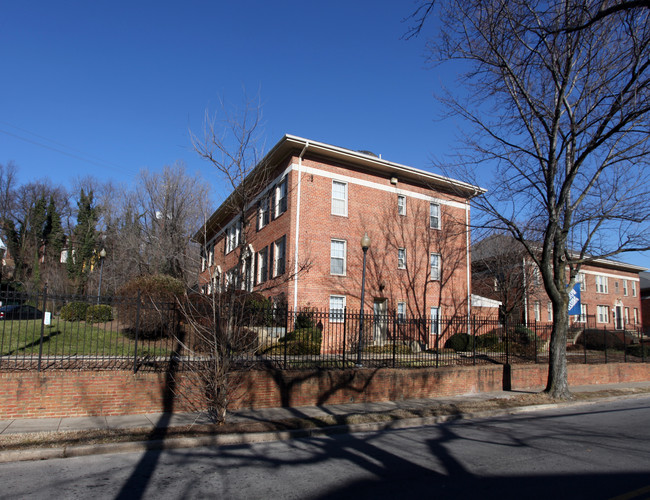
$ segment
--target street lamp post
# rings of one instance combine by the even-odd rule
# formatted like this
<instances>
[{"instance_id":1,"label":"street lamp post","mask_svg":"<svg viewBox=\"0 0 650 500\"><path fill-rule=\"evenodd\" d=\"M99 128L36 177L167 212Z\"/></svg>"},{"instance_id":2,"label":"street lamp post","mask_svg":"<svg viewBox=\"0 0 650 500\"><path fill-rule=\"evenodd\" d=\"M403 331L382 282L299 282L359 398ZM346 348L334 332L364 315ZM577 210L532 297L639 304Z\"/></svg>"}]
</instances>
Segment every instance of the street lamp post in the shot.
<instances>
[{"instance_id":1,"label":"street lamp post","mask_svg":"<svg viewBox=\"0 0 650 500\"><path fill-rule=\"evenodd\" d=\"M103 263L106 256L106 251L103 247L99 253L100 261L100 273L98 291L97 300L97 304L101 303L100 302L101 292L102 283L103 269Z\"/></svg>"},{"instance_id":2,"label":"street lamp post","mask_svg":"<svg viewBox=\"0 0 650 500\"><path fill-rule=\"evenodd\" d=\"M367 252L370 246L371 242L370 238L366 232L361 240L361 245L363 252L362 286L361 289L361 302L359 326L359 332L357 352L357 361L356 366L361 368L361 352L363 335L364 317L365 286L366 264L366 260Z\"/></svg>"}]
</instances>

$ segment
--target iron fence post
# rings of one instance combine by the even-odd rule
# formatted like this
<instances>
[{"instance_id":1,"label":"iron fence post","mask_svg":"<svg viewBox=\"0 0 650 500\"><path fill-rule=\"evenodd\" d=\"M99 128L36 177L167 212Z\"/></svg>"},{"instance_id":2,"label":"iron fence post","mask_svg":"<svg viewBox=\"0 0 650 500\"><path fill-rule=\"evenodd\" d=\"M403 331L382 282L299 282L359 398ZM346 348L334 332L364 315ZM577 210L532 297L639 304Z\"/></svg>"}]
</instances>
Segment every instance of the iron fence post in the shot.
<instances>
[{"instance_id":1,"label":"iron fence post","mask_svg":"<svg viewBox=\"0 0 650 500\"><path fill-rule=\"evenodd\" d=\"M603 327L603 334L604 348L605 360L605 364L609 363L608 362L607 345L607 331L605 325Z\"/></svg>"},{"instance_id":2,"label":"iron fence post","mask_svg":"<svg viewBox=\"0 0 650 500\"><path fill-rule=\"evenodd\" d=\"M347 313L345 306L344 308L344 320L343 335L343 339L342 348L343 352L342 356L343 368L345 368L346 364L346 356L347 346L346 331L347 329L345 325L346 325L346 321L345 317L347 316L346 311Z\"/></svg>"},{"instance_id":3,"label":"iron fence post","mask_svg":"<svg viewBox=\"0 0 650 500\"><path fill-rule=\"evenodd\" d=\"M283 362L283 366L285 370L287 367L287 350L288 340L287 342L288 337L287 337L289 330L289 310L287 306L287 312L285 316L285 334L284 338L285 340L284 345ZM295 326L295 322L294 320L294 324ZM322 335L321 338L322 340Z\"/></svg>"},{"instance_id":4,"label":"iron fence post","mask_svg":"<svg viewBox=\"0 0 650 500\"><path fill-rule=\"evenodd\" d=\"M46 310L47 294L47 284L45 284L43 294L43 304L42 308L43 312L43 316L41 319L41 328L39 344L38 369L39 373L41 370L42 356L44 337L44 331Z\"/></svg>"},{"instance_id":5,"label":"iron fence post","mask_svg":"<svg viewBox=\"0 0 650 500\"><path fill-rule=\"evenodd\" d=\"M392 355L392 367L395 368L396 366L396 342L397 328L397 324L398 320L397 311L395 311L395 314L393 318L393 326L392 330L393 330L392 334L393 338Z\"/></svg>"},{"instance_id":6,"label":"iron fence post","mask_svg":"<svg viewBox=\"0 0 650 500\"><path fill-rule=\"evenodd\" d=\"M534 329L534 361L536 365L538 362L538 358L537 347L538 349L537 340L537 331L538 333L537 327L537 323L535 320Z\"/></svg>"},{"instance_id":7,"label":"iron fence post","mask_svg":"<svg viewBox=\"0 0 650 500\"><path fill-rule=\"evenodd\" d=\"M474 315L471 319L472 323L472 327L471 331L472 335L473 342L472 340L473 352L472 358L473 360L473 365L476 365L476 351L477 345L476 340L475 317Z\"/></svg>"},{"instance_id":8,"label":"iron fence post","mask_svg":"<svg viewBox=\"0 0 650 500\"><path fill-rule=\"evenodd\" d=\"M133 370L134 374L137 373L138 344L139 331L140 325L140 309L141 305L140 296L140 291L139 289L137 294L136 317L136 325L135 334L134 351L134 355Z\"/></svg>"},{"instance_id":9,"label":"iron fence post","mask_svg":"<svg viewBox=\"0 0 650 500\"><path fill-rule=\"evenodd\" d=\"M505 337L506 357L506 365L509 365L509 335L508 322L507 317L504 322L505 330Z\"/></svg>"},{"instance_id":10,"label":"iron fence post","mask_svg":"<svg viewBox=\"0 0 650 500\"><path fill-rule=\"evenodd\" d=\"M587 364L587 349L586 326L586 322L583 326L583 345L584 359L584 363Z\"/></svg>"}]
</instances>

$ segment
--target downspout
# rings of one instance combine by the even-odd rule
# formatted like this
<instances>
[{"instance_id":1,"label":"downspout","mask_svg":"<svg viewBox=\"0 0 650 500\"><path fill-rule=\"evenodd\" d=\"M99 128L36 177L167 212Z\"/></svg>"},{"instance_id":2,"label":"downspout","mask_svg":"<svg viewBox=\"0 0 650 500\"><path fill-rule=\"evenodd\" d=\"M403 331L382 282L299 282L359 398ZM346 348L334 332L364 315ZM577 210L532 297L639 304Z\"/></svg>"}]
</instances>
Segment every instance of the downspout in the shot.
<instances>
[{"instance_id":1,"label":"downspout","mask_svg":"<svg viewBox=\"0 0 650 500\"><path fill-rule=\"evenodd\" d=\"M470 259L469 236L469 200L466 200L466 212L465 216L466 230L466 264L467 286L467 334L472 336L470 319L471 315L471 284L470 265L471 267Z\"/></svg>"},{"instance_id":2,"label":"downspout","mask_svg":"<svg viewBox=\"0 0 650 500\"><path fill-rule=\"evenodd\" d=\"M309 141L307 141L299 156L298 167L298 177L297 200L295 232L294 267L294 297L293 308L295 312L297 309L298 289L299 253L299 235L300 217L301 195L301 170L303 157L309 145Z\"/></svg>"},{"instance_id":3,"label":"downspout","mask_svg":"<svg viewBox=\"0 0 650 500\"><path fill-rule=\"evenodd\" d=\"M524 290L524 323L528 326L528 286L527 281L526 264L526 260L524 256L522 259L523 282Z\"/></svg>"}]
</instances>

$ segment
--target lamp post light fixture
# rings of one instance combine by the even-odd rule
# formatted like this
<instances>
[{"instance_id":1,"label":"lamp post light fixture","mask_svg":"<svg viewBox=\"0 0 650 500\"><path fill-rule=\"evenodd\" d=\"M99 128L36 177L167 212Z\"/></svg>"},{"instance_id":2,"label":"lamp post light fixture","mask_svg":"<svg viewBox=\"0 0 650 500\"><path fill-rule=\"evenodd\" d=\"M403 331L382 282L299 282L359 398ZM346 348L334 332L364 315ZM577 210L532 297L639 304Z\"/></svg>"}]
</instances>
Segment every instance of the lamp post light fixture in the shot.
<instances>
[{"instance_id":1,"label":"lamp post light fixture","mask_svg":"<svg viewBox=\"0 0 650 500\"><path fill-rule=\"evenodd\" d=\"M103 269L103 263L105 258L107 254L105 249L103 247L99 253L100 261L100 273L98 291L97 300L97 304L101 303L100 302L101 292L102 283Z\"/></svg>"},{"instance_id":2,"label":"lamp post light fixture","mask_svg":"<svg viewBox=\"0 0 650 500\"><path fill-rule=\"evenodd\" d=\"M365 288L366 260L367 252L371 244L371 240L366 231L361 240L361 247L363 251L362 285L361 290L361 305L360 309L359 332L357 352L357 361L356 366L361 368L361 353L363 336L364 316Z\"/></svg>"}]
</instances>

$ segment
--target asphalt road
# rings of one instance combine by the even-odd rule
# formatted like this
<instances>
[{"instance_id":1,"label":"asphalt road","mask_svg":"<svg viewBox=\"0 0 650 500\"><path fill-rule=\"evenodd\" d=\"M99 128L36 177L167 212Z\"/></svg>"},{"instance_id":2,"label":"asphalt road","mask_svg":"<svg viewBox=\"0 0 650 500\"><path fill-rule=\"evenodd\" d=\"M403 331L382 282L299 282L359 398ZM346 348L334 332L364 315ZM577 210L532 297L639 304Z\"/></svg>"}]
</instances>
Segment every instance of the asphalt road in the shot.
<instances>
[{"instance_id":1,"label":"asphalt road","mask_svg":"<svg viewBox=\"0 0 650 500\"><path fill-rule=\"evenodd\" d=\"M409 429L217 448L200 448L0 464L0 498L50 499L55 498L142 498L151 499L184 498L266 499L273 498L446 498L589 499L612 498L630 499L650 497L650 396L620 401L533 412L517 416L455 422Z\"/></svg>"}]
</instances>

